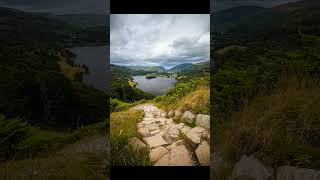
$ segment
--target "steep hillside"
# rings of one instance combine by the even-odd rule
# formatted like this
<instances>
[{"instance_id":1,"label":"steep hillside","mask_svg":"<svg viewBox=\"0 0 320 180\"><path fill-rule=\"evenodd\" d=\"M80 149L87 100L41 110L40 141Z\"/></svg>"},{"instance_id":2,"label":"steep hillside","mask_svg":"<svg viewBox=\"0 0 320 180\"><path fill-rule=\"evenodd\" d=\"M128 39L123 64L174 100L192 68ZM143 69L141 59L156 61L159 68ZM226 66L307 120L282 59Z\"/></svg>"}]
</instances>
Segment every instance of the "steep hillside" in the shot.
<instances>
[{"instance_id":1,"label":"steep hillside","mask_svg":"<svg viewBox=\"0 0 320 180\"><path fill-rule=\"evenodd\" d=\"M79 38L84 35L82 30L56 20L16 10L4 8L0 8L0 102L0 115L2 123L6 125L0 127L2 143L8 145L3 147L0 152L0 162L12 159L18 159L31 158L44 151L50 151L63 144L68 143L62 135L64 131L72 132L82 126L102 122L106 120L107 108L107 95L103 92L91 87L86 86L81 80L82 75L81 66L74 62L75 55L65 48L74 45L83 45L89 43L95 43L102 40L105 35L97 37L96 35L88 38ZM63 140L59 141L61 135Z\"/></svg>"},{"instance_id":2,"label":"steep hillside","mask_svg":"<svg viewBox=\"0 0 320 180\"><path fill-rule=\"evenodd\" d=\"M212 76L213 85L212 110L215 118L215 122L213 143L216 149L214 157L226 162L220 169L215 165L215 170L218 175L217 179L227 178L238 161L246 155L255 157L265 165L276 170L280 166L288 165L307 168L319 169L319 144L315 142L320 137L316 130L319 125L317 115L320 111L318 104L319 97L316 93L319 89L320 56L319 13L320 1L306 0L300 2L287 4L259 11L252 15L244 14L242 18L238 17L234 20L233 25L227 26L224 32L217 33L214 49L215 70ZM306 131L312 134L313 138L305 134Z\"/></svg>"}]
</instances>

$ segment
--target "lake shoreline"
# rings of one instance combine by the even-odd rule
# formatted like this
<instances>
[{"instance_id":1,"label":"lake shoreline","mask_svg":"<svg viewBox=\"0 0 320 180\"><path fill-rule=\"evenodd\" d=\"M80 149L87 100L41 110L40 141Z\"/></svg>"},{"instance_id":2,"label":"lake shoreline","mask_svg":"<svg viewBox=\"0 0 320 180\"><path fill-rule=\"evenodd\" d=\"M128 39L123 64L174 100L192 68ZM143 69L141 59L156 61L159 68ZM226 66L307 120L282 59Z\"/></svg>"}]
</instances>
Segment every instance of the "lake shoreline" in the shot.
<instances>
[{"instance_id":1,"label":"lake shoreline","mask_svg":"<svg viewBox=\"0 0 320 180\"><path fill-rule=\"evenodd\" d=\"M175 79L176 78L169 77L165 77L157 76L154 78L148 79L146 75L138 75L132 77L135 87L145 92L152 94L156 96L163 95L171 88L174 88L177 82Z\"/></svg>"}]
</instances>

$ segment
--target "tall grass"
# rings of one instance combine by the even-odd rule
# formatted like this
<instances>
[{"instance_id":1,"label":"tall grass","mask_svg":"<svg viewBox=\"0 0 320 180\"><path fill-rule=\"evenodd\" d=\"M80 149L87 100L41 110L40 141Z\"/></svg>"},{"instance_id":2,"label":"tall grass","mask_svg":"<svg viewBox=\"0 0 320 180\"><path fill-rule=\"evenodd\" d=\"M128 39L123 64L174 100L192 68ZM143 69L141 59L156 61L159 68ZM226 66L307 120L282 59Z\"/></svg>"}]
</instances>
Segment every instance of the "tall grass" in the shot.
<instances>
[{"instance_id":1,"label":"tall grass","mask_svg":"<svg viewBox=\"0 0 320 180\"><path fill-rule=\"evenodd\" d=\"M298 75L294 74L284 73L281 77L272 94L261 93L248 103L239 111L232 114L231 118L223 123L216 124L214 128L214 143L216 147L221 153L226 161L233 164L240 159L241 155L245 154L249 155L253 154L269 166L276 167L282 165L292 165L300 167L313 168L320 169L320 80L316 77L303 74Z\"/></svg>"},{"instance_id":2,"label":"tall grass","mask_svg":"<svg viewBox=\"0 0 320 180\"><path fill-rule=\"evenodd\" d=\"M143 111L133 110L125 110L127 111L117 112L111 113L110 118L110 127L111 157L111 166L143 166L150 165L148 154L147 150L138 152L133 149L129 144L128 146L128 141L130 138L137 137L141 139L141 135L139 135L137 127L137 123L141 121L143 117Z\"/></svg>"},{"instance_id":3,"label":"tall grass","mask_svg":"<svg viewBox=\"0 0 320 180\"><path fill-rule=\"evenodd\" d=\"M172 110L178 109L176 110L184 111L188 110L194 113L198 113L209 114L210 112L210 76L204 76L206 77L195 78L188 81L178 83L175 88L170 89L165 95L156 97L153 101L162 109L167 111Z\"/></svg>"}]
</instances>

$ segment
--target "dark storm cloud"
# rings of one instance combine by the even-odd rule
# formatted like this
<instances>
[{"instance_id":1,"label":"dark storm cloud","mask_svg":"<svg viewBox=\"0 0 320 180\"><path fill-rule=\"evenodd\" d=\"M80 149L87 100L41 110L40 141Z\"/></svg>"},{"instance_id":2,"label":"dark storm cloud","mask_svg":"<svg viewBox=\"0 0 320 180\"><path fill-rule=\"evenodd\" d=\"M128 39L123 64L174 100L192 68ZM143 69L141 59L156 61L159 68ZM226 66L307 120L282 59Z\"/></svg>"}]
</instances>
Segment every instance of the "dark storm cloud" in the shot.
<instances>
[{"instance_id":1,"label":"dark storm cloud","mask_svg":"<svg viewBox=\"0 0 320 180\"><path fill-rule=\"evenodd\" d=\"M182 63L195 63L209 60L210 54L210 19L209 15L163 15L157 14L159 15L111 15L110 21L111 45L110 49L111 59L111 63L122 65L135 65L162 66L166 68L169 68Z\"/></svg>"},{"instance_id":2,"label":"dark storm cloud","mask_svg":"<svg viewBox=\"0 0 320 180\"><path fill-rule=\"evenodd\" d=\"M282 4L292 2L296 2L300 0L211 0L211 11L217 11L230 8L232 7L241 6L256 6L267 7L271 7Z\"/></svg>"},{"instance_id":3,"label":"dark storm cloud","mask_svg":"<svg viewBox=\"0 0 320 180\"><path fill-rule=\"evenodd\" d=\"M1 6L7 7L14 8L26 11L43 12L49 12L57 14L67 14L84 13L105 14L109 12L109 0L1 0L0 5Z\"/></svg>"}]
</instances>

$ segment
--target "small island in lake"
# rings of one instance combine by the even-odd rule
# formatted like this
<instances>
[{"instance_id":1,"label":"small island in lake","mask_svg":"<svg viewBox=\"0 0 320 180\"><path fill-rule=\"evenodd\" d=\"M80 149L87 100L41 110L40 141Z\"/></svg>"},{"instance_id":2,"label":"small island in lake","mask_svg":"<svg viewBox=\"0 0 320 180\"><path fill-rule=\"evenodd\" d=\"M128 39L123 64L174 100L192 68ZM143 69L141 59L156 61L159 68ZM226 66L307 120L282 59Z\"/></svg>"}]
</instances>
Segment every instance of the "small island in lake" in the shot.
<instances>
[{"instance_id":1,"label":"small island in lake","mask_svg":"<svg viewBox=\"0 0 320 180\"><path fill-rule=\"evenodd\" d=\"M148 75L147 74L146 79L152 79L158 77L155 75Z\"/></svg>"}]
</instances>

